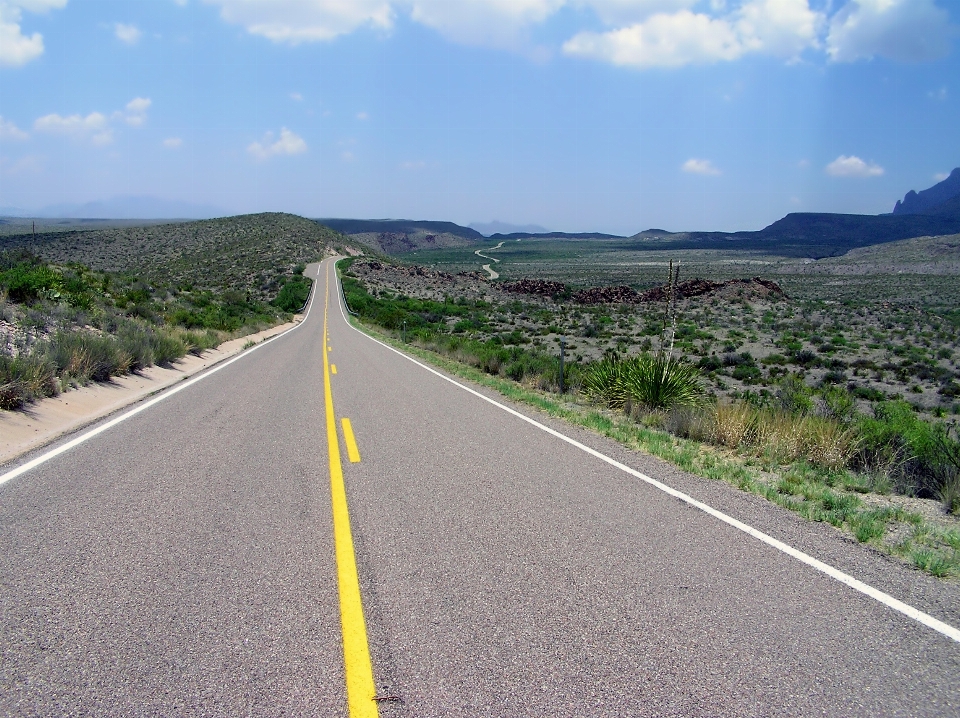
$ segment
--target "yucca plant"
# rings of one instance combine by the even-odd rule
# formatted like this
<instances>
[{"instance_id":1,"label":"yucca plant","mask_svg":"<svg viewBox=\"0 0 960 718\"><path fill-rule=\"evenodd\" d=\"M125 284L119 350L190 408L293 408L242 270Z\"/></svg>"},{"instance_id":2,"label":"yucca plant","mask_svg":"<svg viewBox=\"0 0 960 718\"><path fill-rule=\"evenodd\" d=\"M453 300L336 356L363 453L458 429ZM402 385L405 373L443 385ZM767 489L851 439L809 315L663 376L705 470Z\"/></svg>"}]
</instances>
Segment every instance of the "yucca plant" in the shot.
<instances>
[{"instance_id":1,"label":"yucca plant","mask_svg":"<svg viewBox=\"0 0 960 718\"><path fill-rule=\"evenodd\" d=\"M602 402L614 409L621 409L628 403L639 406L648 411L667 410L677 407L696 405L702 395L702 387L699 381L699 372L694 366L673 358L663 351L654 355L646 354L624 360L606 358L595 364L584 373L582 384L584 392L591 398Z\"/></svg>"},{"instance_id":2,"label":"yucca plant","mask_svg":"<svg viewBox=\"0 0 960 718\"><path fill-rule=\"evenodd\" d=\"M583 374L582 389L589 398L601 402L614 409L622 409L626 401L627 396L624 390L621 376L623 362L616 358L607 357L589 367Z\"/></svg>"},{"instance_id":3,"label":"yucca plant","mask_svg":"<svg viewBox=\"0 0 960 718\"><path fill-rule=\"evenodd\" d=\"M646 354L631 358L623 362L620 369L620 381L623 393L634 402L649 410L665 410L680 406L689 406L697 404L702 394L698 368L661 351L654 355Z\"/></svg>"}]
</instances>

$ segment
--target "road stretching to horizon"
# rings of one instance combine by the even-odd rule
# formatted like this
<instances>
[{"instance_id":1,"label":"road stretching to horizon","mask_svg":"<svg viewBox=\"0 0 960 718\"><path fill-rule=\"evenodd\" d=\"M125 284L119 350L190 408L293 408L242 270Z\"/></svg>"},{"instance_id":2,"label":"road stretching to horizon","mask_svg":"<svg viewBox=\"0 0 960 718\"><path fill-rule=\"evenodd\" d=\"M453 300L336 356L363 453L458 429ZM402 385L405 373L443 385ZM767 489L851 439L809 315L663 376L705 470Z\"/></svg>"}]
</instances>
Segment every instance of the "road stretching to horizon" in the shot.
<instances>
[{"instance_id":1,"label":"road stretching to horizon","mask_svg":"<svg viewBox=\"0 0 960 718\"><path fill-rule=\"evenodd\" d=\"M468 390L366 336L347 323L331 259L307 269L318 280L309 316L298 328L0 485L0 714L7 716L859 716L943 716L960 714L960 643L943 632L960 625L957 588L858 547L829 526L808 523L758 498L688 474L608 440L510 404L484 388ZM898 600L948 626L941 631L895 609L604 459L608 456Z\"/></svg>"}]
</instances>

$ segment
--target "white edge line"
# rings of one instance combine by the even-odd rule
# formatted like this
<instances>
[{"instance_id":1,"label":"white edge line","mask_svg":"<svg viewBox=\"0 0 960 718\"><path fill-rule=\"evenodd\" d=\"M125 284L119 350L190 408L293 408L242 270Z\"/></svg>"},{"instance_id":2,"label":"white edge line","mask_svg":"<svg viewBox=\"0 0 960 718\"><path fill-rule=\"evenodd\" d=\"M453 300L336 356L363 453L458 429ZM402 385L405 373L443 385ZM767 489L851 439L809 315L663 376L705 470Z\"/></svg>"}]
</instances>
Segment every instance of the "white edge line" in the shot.
<instances>
[{"instance_id":1,"label":"white edge line","mask_svg":"<svg viewBox=\"0 0 960 718\"><path fill-rule=\"evenodd\" d=\"M266 340L231 358L213 366L192 379L182 381L171 388L162 391L160 395L113 419L15 468L0 476L0 486L22 475L123 422L161 402L249 355L254 351L280 338L288 335L306 323L314 304L315 292L319 279L319 273L311 288L310 303L302 321L289 329Z\"/></svg>"},{"instance_id":2,"label":"white edge line","mask_svg":"<svg viewBox=\"0 0 960 718\"><path fill-rule=\"evenodd\" d=\"M341 312L345 321L353 330L431 373L518 418L575 447L617 468L739 530L815 569L861 593L955 641L960 643L960 630L921 611L767 534L644 474L529 417L455 380L365 333L350 323L343 309L342 292L340 296Z\"/></svg>"}]
</instances>

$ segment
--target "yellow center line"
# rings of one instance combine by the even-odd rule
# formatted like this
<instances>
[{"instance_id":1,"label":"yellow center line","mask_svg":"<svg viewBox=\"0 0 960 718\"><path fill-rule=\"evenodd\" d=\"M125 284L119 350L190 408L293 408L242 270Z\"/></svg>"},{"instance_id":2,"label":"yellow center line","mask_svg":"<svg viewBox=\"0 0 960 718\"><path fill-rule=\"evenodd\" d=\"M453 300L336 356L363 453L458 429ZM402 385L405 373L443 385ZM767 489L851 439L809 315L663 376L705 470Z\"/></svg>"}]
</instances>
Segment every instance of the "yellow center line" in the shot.
<instances>
[{"instance_id":1,"label":"yellow center line","mask_svg":"<svg viewBox=\"0 0 960 718\"><path fill-rule=\"evenodd\" d=\"M362 603L343 475L332 393L330 364L328 355L329 347L325 345L323 357L325 406L335 545L338 579L347 698L350 718L379 718L377 703L373 700L376 694ZM328 336L328 310L330 302L330 265L328 263L324 312L324 337Z\"/></svg>"},{"instance_id":2,"label":"yellow center line","mask_svg":"<svg viewBox=\"0 0 960 718\"><path fill-rule=\"evenodd\" d=\"M347 418L342 418L342 422L343 432L349 460L353 463L359 463L361 460L350 420Z\"/></svg>"}]
</instances>

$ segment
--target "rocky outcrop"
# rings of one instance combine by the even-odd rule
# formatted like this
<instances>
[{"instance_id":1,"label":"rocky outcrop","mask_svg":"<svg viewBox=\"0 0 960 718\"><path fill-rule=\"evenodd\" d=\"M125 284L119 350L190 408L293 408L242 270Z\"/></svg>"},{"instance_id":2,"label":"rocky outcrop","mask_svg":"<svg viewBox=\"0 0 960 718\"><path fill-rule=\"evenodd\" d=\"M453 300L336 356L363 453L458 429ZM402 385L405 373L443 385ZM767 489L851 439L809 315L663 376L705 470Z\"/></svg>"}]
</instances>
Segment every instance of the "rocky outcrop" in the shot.
<instances>
[{"instance_id":1,"label":"rocky outcrop","mask_svg":"<svg viewBox=\"0 0 960 718\"><path fill-rule=\"evenodd\" d=\"M599 287L581 291L574 293L572 297L573 301L583 304L603 304L626 303L638 303L640 300L640 295L634 290L628 286L614 286L610 287Z\"/></svg>"},{"instance_id":2,"label":"rocky outcrop","mask_svg":"<svg viewBox=\"0 0 960 718\"><path fill-rule=\"evenodd\" d=\"M564 283L543 280L521 279L519 281L502 285L501 288L505 291L513 293L534 295L550 297L569 294L569 289Z\"/></svg>"}]
</instances>

